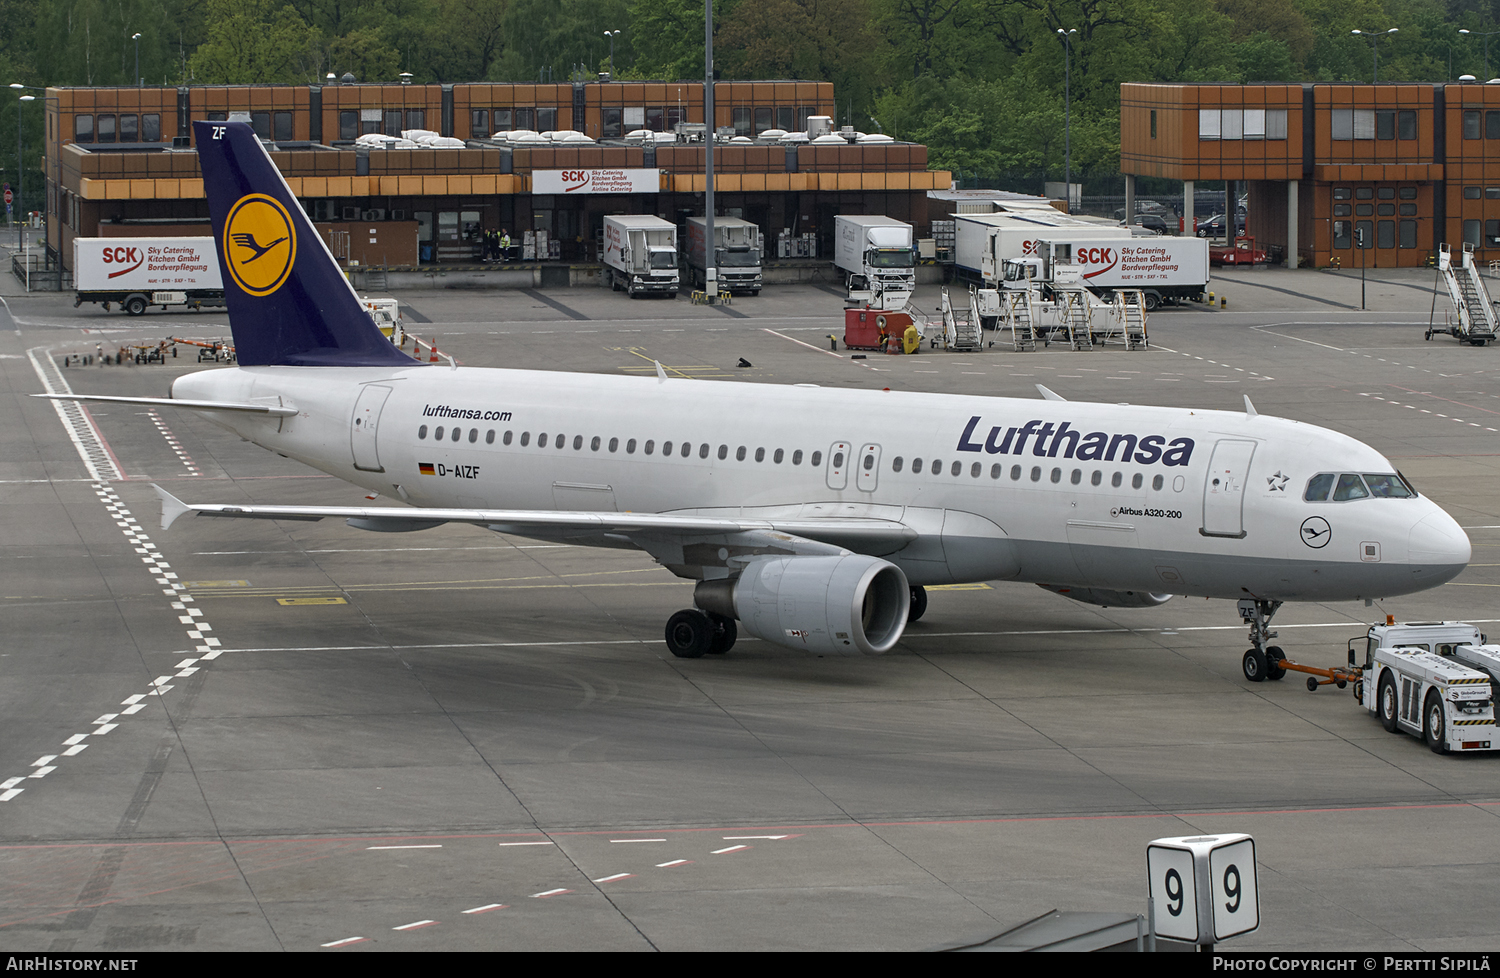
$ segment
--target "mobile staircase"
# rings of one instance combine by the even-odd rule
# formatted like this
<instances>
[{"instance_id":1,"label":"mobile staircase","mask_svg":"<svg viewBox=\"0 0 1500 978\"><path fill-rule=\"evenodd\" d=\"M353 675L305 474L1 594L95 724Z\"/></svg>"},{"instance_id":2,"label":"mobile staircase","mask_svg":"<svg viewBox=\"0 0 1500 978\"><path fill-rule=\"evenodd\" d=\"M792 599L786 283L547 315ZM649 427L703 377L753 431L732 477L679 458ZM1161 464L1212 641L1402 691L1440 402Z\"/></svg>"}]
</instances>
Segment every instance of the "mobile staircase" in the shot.
<instances>
[{"instance_id":1,"label":"mobile staircase","mask_svg":"<svg viewBox=\"0 0 1500 978\"><path fill-rule=\"evenodd\" d=\"M1462 247L1461 261L1455 267L1448 244L1439 245L1438 262L1438 274L1444 279L1457 321L1447 320L1445 327L1438 327L1430 320L1425 337L1428 341L1436 333L1448 333L1461 341L1476 346L1482 346L1494 340L1500 330L1500 320L1473 257L1473 246L1466 242Z\"/></svg>"}]
</instances>

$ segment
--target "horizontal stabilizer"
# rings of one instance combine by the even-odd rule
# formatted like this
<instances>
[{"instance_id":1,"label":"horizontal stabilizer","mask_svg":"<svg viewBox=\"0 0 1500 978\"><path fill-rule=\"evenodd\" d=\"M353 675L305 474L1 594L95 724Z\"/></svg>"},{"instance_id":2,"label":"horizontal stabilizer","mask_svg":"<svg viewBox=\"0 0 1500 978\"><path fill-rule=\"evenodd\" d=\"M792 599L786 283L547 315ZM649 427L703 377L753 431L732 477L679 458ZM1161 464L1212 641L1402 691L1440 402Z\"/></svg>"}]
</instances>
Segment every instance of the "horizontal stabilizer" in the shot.
<instances>
[{"instance_id":1,"label":"horizontal stabilizer","mask_svg":"<svg viewBox=\"0 0 1500 978\"><path fill-rule=\"evenodd\" d=\"M62 394L32 394L33 397L57 400L134 404L158 407L181 408L192 410L227 411L264 414L274 417L293 417L299 410L291 406L233 402L224 402L150 397Z\"/></svg>"}]
</instances>

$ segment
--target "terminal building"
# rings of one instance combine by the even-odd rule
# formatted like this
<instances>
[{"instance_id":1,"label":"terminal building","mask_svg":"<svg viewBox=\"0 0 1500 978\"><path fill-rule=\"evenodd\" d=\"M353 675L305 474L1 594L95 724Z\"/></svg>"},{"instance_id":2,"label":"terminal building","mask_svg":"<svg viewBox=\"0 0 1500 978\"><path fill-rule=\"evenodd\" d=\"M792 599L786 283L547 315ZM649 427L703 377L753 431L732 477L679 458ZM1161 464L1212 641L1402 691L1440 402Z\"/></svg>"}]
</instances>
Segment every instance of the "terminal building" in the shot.
<instances>
[{"instance_id":1,"label":"terminal building","mask_svg":"<svg viewBox=\"0 0 1500 978\"><path fill-rule=\"evenodd\" d=\"M481 256L484 232L504 229L518 242L526 232L539 233L538 259L591 262L605 214L655 214L679 224L704 210L703 83L597 81L551 84L357 84L347 75L344 84L47 89L46 109L47 246L68 267L75 237L207 234L208 215L193 139L192 120L248 119L312 218L353 263L398 266L472 262ZM772 257L783 234L820 256L831 256L833 217L839 213L885 214L912 223L924 237L928 223L927 191L951 186L948 172L928 171L926 146L851 133L806 137L810 120L836 115L832 84L806 81L716 82L714 172L717 211L759 224ZM407 130L431 130L438 145L399 149L367 145L375 136L397 137ZM615 181L575 192L565 175L600 170L617 171ZM496 138L497 132L532 130L525 138Z\"/></svg>"},{"instance_id":2,"label":"terminal building","mask_svg":"<svg viewBox=\"0 0 1500 978\"><path fill-rule=\"evenodd\" d=\"M1441 244L1472 245L1481 260L1500 260L1500 86L1474 83L1262 84L1124 84L1121 95L1121 171L1126 174L1127 196L1134 197L1133 177L1147 176L1182 180L1189 201L1196 181L1235 181L1247 192L1247 228L1260 244L1275 247L1304 266L1373 267L1422 266Z\"/></svg>"}]
</instances>

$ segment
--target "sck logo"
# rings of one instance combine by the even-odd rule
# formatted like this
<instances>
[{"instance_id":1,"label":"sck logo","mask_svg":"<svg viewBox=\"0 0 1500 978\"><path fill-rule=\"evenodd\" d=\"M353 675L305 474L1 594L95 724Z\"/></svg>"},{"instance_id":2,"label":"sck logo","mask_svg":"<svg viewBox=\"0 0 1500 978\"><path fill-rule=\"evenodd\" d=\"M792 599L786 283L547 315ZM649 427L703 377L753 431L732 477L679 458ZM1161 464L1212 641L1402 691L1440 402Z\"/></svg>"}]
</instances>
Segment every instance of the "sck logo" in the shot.
<instances>
[{"instance_id":1,"label":"sck logo","mask_svg":"<svg viewBox=\"0 0 1500 978\"><path fill-rule=\"evenodd\" d=\"M112 279L128 273L136 269L142 264L144 257L136 247L108 247L103 250L103 262L107 264L123 264L130 263L128 267L109 273L108 278Z\"/></svg>"},{"instance_id":2,"label":"sck logo","mask_svg":"<svg viewBox=\"0 0 1500 978\"><path fill-rule=\"evenodd\" d=\"M1076 249L1075 254L1079 263L1086 266L1097 266L1084 274L1084 278L1091 278L1108 271L1114 267L1117 260L1117 256L1113 248L1085 248Z\"/></svg>"},{"instance_id":3,"label":"sck logo","mask_svg":"<svg viewBox=\"0 0 1500 978\"><path fill-rule=\"evenodd\" d=\"M563 170L561 176L565 193L587 188L591 181L591 171Z\"/></svg>"},{"instance_id":4,"label":"sck logo","mask_svg":"<svg viewBox=\"0 0 1500 978\"><path fill-rule=\"evenodd\" d=\"M1026 240L1022 242L1022 251L1023 255L1029 255L1036 254L1036 248L1037 242L1033 240Z\"/></svg>"}]
</instances>

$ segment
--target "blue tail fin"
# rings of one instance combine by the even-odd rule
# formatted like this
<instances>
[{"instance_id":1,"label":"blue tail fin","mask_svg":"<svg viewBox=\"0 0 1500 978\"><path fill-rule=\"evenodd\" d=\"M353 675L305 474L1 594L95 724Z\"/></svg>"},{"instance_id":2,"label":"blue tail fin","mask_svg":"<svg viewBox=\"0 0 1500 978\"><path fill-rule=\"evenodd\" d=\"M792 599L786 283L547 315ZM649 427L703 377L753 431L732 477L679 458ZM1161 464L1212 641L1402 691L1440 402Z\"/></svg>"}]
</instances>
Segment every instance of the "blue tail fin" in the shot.
<instances>
[{"instance_id":1,"label":"blue tail fin","mask_svg":"<svg viewBox=\"0 0 1500 978\"><path fill-rule=\"evenodd\" d=\"M415 363L384 337L367 312L248 123L194 121L194 129L238 361L243 365L391 366Z\"/></svg>"}]
</instances>

